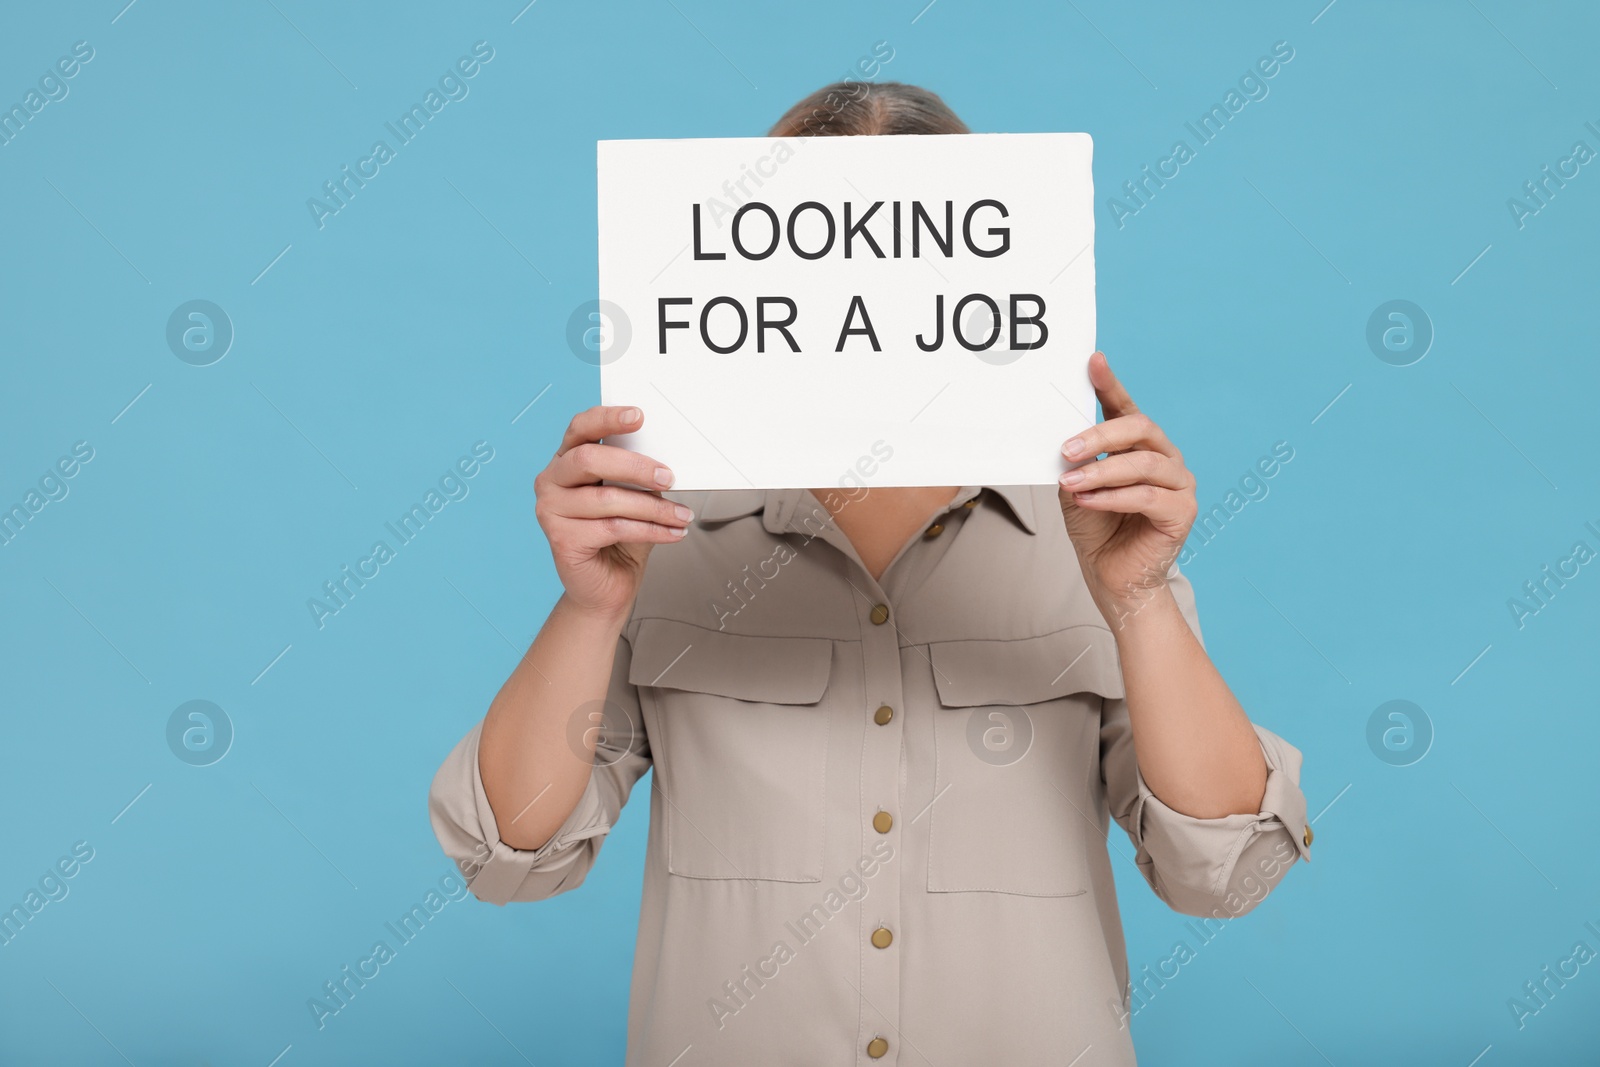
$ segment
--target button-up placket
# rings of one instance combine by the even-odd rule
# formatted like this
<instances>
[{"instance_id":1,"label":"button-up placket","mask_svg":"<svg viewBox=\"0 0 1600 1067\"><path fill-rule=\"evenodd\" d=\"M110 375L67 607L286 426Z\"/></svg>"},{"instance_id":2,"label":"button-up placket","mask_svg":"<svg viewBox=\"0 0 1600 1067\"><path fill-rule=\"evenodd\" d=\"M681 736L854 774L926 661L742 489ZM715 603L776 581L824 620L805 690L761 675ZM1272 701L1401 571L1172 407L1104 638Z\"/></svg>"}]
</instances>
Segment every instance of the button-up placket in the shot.
<instances>
[{"instance_id":1,"label":"button-up placket","mask_svg":"<svg viewBox=\"0 0 1600 1067\"><path fill-rule=\"evenodd\" d=\"M860 905L856 932L859 980L845 976L857 989L860 1018L856 1046L859 1065L897 1063L901 992L900 955L894 939L901 926L903 895L900 833L893 825L893 814L902 810L903 696L899 638L892 600L882 584L869 573L851 543L813 495L803 490L771 490L763 520L769 532L818 538L833 546L849 561L844 573L852 588L852 603L858 624L864 699L856 712L856 729L861 739L858 828L861 856L870 855L873 847L886 838L897 859L881 866Z\"/></svg>"},{"instance_id":2,"label":"button-up placket","mask_svg":"<svg viewBox=\"0 0 1600 1067\"><path fill-rule=\"evenodd\" d=\"M819 500L807 490L768 490L762 522L770 532L823 540L838 550L848 562L843 573L852 588L852 602L858 622L865 698L857 720L861 741L859 829L862 855L886 838L899 860L884 865L860 908L858 937L860 1022L857 1045L858 1064L896 1063L901 1044L901 941L916 932L904 930L901 921L907 891L917 891L921 883L907 879L902 836L912 817L896 820L908 801L903 791L906 723L902 654L914 644L902 631L895 604L926 579L981 500L982 487L969 486L959 489L948 505L905 543L877 580L870 574L852 544ZM1020 523L1032 533L1033 509L1025 488L1006 499Z\"/></svg>"}]
</instances>

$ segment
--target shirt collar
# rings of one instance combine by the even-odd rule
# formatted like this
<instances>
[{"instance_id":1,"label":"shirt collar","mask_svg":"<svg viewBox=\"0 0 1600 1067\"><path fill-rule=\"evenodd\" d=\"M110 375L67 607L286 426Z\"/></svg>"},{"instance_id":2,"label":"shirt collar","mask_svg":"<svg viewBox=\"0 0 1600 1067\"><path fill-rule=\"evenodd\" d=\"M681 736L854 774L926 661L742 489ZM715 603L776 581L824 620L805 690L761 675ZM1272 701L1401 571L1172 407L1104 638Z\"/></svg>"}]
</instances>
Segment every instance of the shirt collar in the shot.
<instances>
[{"instance_id":1,"label":"shirt collar","mask_svg":"<svg viewBox=\"0 0 1600 1067\"><path fill-rule=\"evenodd\" d=\"M697 518L707 522L723 522L761 512L764 528L773 534L798 530L818 531L804 525L807 516L796 514L802 510L802 502L813 499L805 489L771 489L767 490L735 490L703 493L696 508ZM965 486L960 489L951 504L952 509L978 497L986 489L1003 501L1019 525L1030 534L1038 533L1032 486ZM813 527L825 521L826 511L811 522Z\"/></svg>"}]
</instances>

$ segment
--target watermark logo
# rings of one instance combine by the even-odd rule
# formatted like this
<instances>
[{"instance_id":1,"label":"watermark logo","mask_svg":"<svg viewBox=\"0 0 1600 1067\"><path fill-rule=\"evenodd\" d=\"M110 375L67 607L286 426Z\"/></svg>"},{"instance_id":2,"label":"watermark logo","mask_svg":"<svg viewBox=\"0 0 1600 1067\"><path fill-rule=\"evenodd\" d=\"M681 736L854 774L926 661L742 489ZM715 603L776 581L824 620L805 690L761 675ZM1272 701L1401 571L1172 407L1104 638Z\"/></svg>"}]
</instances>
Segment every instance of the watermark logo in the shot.
<instances>
[{"instance_id":1,"label":"watermark logo","mask_svg":"<svg viewBox=\"0 0 1600 1067\"><path fill-rule=\"evenodd\" d=\"M192 766L201 767L212 765L224 758L230 749L234 735L233 725L229 716L221 707L210 701L197 699L186 702L174 710L167 722L166 737L169 748L178 759Z\"/></svg>"},{"instance_id":2,"label":"watermark logo","mask_svg":"<svg viewBox=\"0 0 1600 1067\"><path fill-rule=\"evenodd\" d=\"M166 337L169 348L180 360L197 367L209 366L223 359L230 349L234 338L234 329L230 317L221 307L211 301L198 299L183 303L173 311L167 323Z\"/></svg>"},{"instance_id":3,"label":"watermark logo","mask_svg":"<svg viewBox=\"0 0 1600 1067\"><path fill-rule=\"evenodd\" d=\"M870 890L869 881L897 856L888 840L879 840L837 879L836 886L830 886L822 897L795 918L784 923L783 936L775 939L771 951L746 965L707 1000L708 1012L717 1029L722 1031L730 1020L751 1004L756 996L778 977L785 966L796 959L805 946L821 937L834 918L864 901ZM889 934L886 929L880 927L880 933Z\"/></svg>"},{"instance_id":4,"label":"watermark logo","mask_svg":"<svg viewBox=\"0 0 1600 1067\"><path fill-rule=\"evenodd\" d=\"M1580 574L1583 566L1596 558L1597 554L1587 541L1581 538L1574 541L1569 554L1557 558L1553 566L1547 563L1542 566L1538 576L1524 583L1521 595L1507 599L1507 606L1519 630L1524 629L1529 619L1542 612L1567 585ZM1585 532L1600 538L1600 528L1595 521L1585 522Z\"/></svg>"},{"instance_id":5,"label":"watermark logo","mask_svg":"<svg viewBox=\"0 0 1600 1067\"><path fill-rule=\"evenodd\" d=\"M982 294L972 294L962 299L956 306L955 340L985 363L998 366L1014 363L1026 352L1042 347L1049 334L1044 322L1045 306L1042 298L1033 294L1015 294L1010 297L1010 323L1009 344L997 344L1006 333L1007 321L998 304L991 298Z\"/></svg>"},{"instance_id":6,"label":"watermark logo","mask_svg":"<svg viewBox=\"0 0 1600 1067\"><path fill-rule=\"evenodd\" d=\"M1281 40L1274 44L1270 53L1261 56L1240 75L1235 86L1229 86L1218 101L1191 121L1184 122L1185 135L1175 140L1168 151L1152 164L1144 164L1136 177L1122 183L1120 194L1107 197L1105 205L1118 230L1124 229L1127 220L1150 206L1157 194L1182 173L1182 169L1198 157L1201 150L1214 141L1250 104L1263 102L1270 94L1270 83L1297 54L1289 42Z\"/></svg>"},{"instance_id":7,"label":"watermark logo","mask_svg":"<svg viewBox=\"0 0 1600 1067\"><path fill-rule=\"evenodd\" d=\"M408 945L451 903L464 899L469 893L466 881L452 872L438 878L437 888L429 887L421 900L395 919L384 923L386 934L375 941L367 955L357 957L354 964L343 964L335 977L324 982L318 994L307 999L306 1005L318 1031L325 1029L327 1021L349 1007L355 998L399 956L399 951Z\"/></svg>"},{"instance_id":8,"label":"watermark logo","mask_svg":"<svg viewBox=\"0 0 1600 1067\"><path fill-rule=\"evenodd\" d=\"M578 305L569 316L566 328L566 337L569 350L580 360L592 366L603 366L619 360L626 352L632 340L631 320L622 308L608 300L592 299Z\"/></svg>"},{"instance_id":9,"label":"watermark logo","mask_svg":"<svg viewBox=\"0 0 1600 1067\"><path fill-rule=\"evenodd\" d=\"M569 717L566 734L569 749L581 763L592 763L596 768L613 766L626 756L643 752L644 739L634 727L634 720L616 702L597 698L580 704Z\"/></svg>"},{"instance_id":10,"label":"watermark logo","mask_svg":"<svg viewBox=\"0 0 1600 1067\"><path fill-rule=\"evenodd\" d=\"M1237 488L1230 487L1223 499L1209 508L1200 510L1178 559L1179 566L1188 566L1202 547L1209 545L1233 519L1251 503L1263 501L1270 495L1271 487L1268 483L1295 457L1295 450L1288 441L1277 441L1268 454L1260 456L1252 468L1247 468L1237 481Z\"/></svg>"},{"instance_id":11,"label":"watermark logo","mask_svg":"<svg viewBox=\"0 0 1600 1067\"><path fill-rule=\"evenodd\" d=\"M1281 838L1276 842L1272 854L1258 857L1254 867L1237 880L1238 890L1230 893L1209 917L1198 916L1184 923L1184 936L1175 941L1169 953L1154 964L1145 964L1137 975L1130 974L1124 997L1114 997L1107 1003L1120 1029L1127 1029L1131 1019L1141 1013L1170 982L1176 979L1227 926L1229 921L1252 909L1263 900L1298 856L1294 846Z\"/></svg>"},{"instance_id":12,"label":"watermark logo","mask_svg":"<svg viewBox=\"0 0 1600 1067\"><path fill-rule=\"evenodd\" d=\"M1540 1014L1570 982L1581 974L1583 967L1597 958L1597 952L1585 941L1579 940L1574 943L1570 953L1553 964L1544 964L1537 977L1524 983L1522 994L1507 999L1507 1007L1519 1031L1525 1029L1528 1020ZM1600 939L1600 928L1593 922L1585 922L1584 927L1589 933Z\"/></svg>"},{"instance_id":13,"label":"watermark logo","mask_svg":"<svg viewBox=\"0 0 1600 1067\"><path fill-rule=\"evenodd\" d=\"M1401 767L1413 765L1423 759L1431 748L1434 735L1433 723L1425 711L1410 701L1395 699L1380 705L1369 718L1366 731L1368 746L1377 758L1392 766Z\"/></svg>"},{"instance_id":14,"label":"watermark logo","mask_svg":"<svg viewBox=\"0 0 1600 1067\"><path fill-rule=\"evenodd\" d=\"M389 138L379 138L373 142L367 154L358 158L354 167L345 162L335 177L323 183L321 196L312 196L305 201L308 212L318 231L325 229L327 221L349 207L357 195L398 156L399 150L413 142L450 103L464 101L470 93L470 83L495 56L495 49L486 41L480 40L472 46L470 55L463 55L440 75L435 86L428 86L422 97L393 120L383 123Z\"/></svg>"},{"instance_id":15,"label":"watermark logo","mask_svg":"<svg viewBox=\"0 0 1600 1067\"><path fill-rule=\"evenodd\" d=\"M84 839L73 844L70 854L64 854L51 866L47 867L35 885L29 886L25 894L8 908L0 903L0 947L8 946L48 905L66 899L70 891L70 882L95 855L93 847Z\"/></svg>"},{"instance_id":16,"label":"watermark logo","mask_svg":"<svg viewBox=\"0 0 1600 1067\"><path fill-rule=\"evenodd\" d=\"M1383 362L1399 367L1412 365L1423 359L1431 348L1434 332L1431 318L1420 306L1408 300L1391 300L1374 309L1367 322L1366 338L1369 349Z\"/></svg>"},{"instance_id":17,"label":"watermark logo","mask_svg":"<svg viewBox=\"0 0 1600 1067\"><path fill-rule=\"evenodd\" d=\"M1009 766L1018 762L1029 752L1035 732L1031 719L1024 706L1002 708L992 707L975 708L969 716L966 733L968 747L979 760L994 766Z\"/></svg>"},{"instance_id":18,"label":"watermark logo","mask_svg":"<svg viewBox=\"0 0 1600 1067\"><path fill-rule=\"evenodd\" d=\"M1526 228L1526 220L1539 214L1569 182L1581 173L1581 168L1597 157L1597 152L1585 141L1580 139L1573 143L1567 155L1558 159L1553 170L1550 164L1544 164L1535 178L1524 182L1521 195L1508 198L1505 204L1518 231ZM1592 121L1584 123L1588 132L1600 139L1600 127Z\"/></svg>"},{"instance_id":19,"label":"watermark logo","mask_svg":"<svg viewBox=\"0 0 1600 1067\"><path fill-rule=\"evenodd\" d=\"M0 148L9 145L49 104L64 101L70 93L69 82L96 56L93 46L84 39L73 43L70 55L61 55L52 67L47 67L37 81L37 88L29 87L19 100L9 104L0 103Z\"/></svg>"},{"instance_id":20,"label":"watermark logo","mask_svg":"<svg viewBox=\"0 0 1600 1067\"><path fill-rule=\"evenodd\" d=\"M766 151L749 162L741 163L739 174L724 181L718 190L720 197L714 193L703 201L704 215L719 230L724 219L735 216L736 209L755 199L756 194L750 187L752 183L759 190L778 175L780 167L795 156L797 150L822 134L825 127L847 108L870 91L868 86L894 58L896 51L886 39L874 43L870 54L861 56L853 67L847 70L839 81L847 90L830 92L810 114L798 120L805 133L799 136L774 140Z\"/></svg>"},{"instance_id":21,"label":"watermark logo","mask_svg":"<svg viewBox=\"0 0 1600 1067\"><path fill-rule=\"evenodd\" d=\"M318 630L325 629L326 621L350 606L356 596L398 556L398 549L412 543L449 504L466 499L471 491L470 483L496 455L490 442L480 440L471 447L471 455L461 455L453 466L447 467L434 486L427 489L418 501L394 520L385 522L384 528L395 544L386 539L376 540L367 554L358 558L355 564L344 563L335 578L325 581L322 588L323 599L313 595L305 601L308 611Z\"/></svg>"},{"instance_id":22,"label":"watermark logo","mask_svg":"<svg viewBox=\"0 0 1600 1067\"><path fill-rule=\"evenodd\" d=\"M721 600L709 600L708 604L718 624L718 631L725 629L729 621L750 605L767 585L783 573L782 567L798 557L799 552L828 530L837 528L836 520L846 507L865 498L871 492L868 482L894 454L893 447L881 439L871 445L870 454L861 454L853 466L845 469L837 481L837 491L826 491L818 505L796 520L801 529L794 531L805 539L796 547L786 540L777 541L770 555L753 565L746 564L738 574L725 582Z\"/></svg>"},{"instance_id":23,"label":"watermark logo","mask_svg":"<svg viewBox=\"0 0 1600 1067\"><path fill-rule=\"evenodd\" d=\"M47 467L35 486L30 486L21 496L20 500L8 507L0 502L0 547L8 546L47 505L66 499L70 491L69 481L77 475L81 469L95 457L95 449L85 440L79 440L72 446L70 454L60 456L53 466Z\"/></svg>"}]
</instances>

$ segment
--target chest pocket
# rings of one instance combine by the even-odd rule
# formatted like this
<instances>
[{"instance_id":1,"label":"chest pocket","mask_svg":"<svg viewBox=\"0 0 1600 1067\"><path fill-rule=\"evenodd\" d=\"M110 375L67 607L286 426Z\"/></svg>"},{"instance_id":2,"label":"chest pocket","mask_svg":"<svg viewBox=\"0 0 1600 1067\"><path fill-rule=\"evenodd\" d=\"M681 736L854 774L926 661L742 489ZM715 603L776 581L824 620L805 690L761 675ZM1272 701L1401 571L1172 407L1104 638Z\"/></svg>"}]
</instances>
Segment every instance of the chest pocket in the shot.
<instances>
[{"instance_id":1,"label":"chest pocket","mask_svg":"<svg viewBox=\"0 0 1600 1067\"><path fill-rule=\"evenodd\" d=\"M1079 626L1023 640L969 640L932 643L929 648L940 705L935 712L936 775L935 800L930 809L929 892L990 892L1043 897L1077 896L1086 892L1090 881L1088 849L1101 847L1103 802L1099 761L1100 697L1124 695L1114 638L1104 628Z\"/></svg>"},{"instance_id":2,"label":"chest pocket","mask_svg":"<svg viewBox=\"0 0 1600 1067\"><path fill-rule=\"evenodd\" d=\"M669 620L642 619L633 642L629 681L638 687L647 715L657 792L661 795L667 866L671 874L693 878L820 882L824 855L827 714L820 705L832 671L833 641L822 638L761 637L732 634Z\"/></svg>"}]
</instances>

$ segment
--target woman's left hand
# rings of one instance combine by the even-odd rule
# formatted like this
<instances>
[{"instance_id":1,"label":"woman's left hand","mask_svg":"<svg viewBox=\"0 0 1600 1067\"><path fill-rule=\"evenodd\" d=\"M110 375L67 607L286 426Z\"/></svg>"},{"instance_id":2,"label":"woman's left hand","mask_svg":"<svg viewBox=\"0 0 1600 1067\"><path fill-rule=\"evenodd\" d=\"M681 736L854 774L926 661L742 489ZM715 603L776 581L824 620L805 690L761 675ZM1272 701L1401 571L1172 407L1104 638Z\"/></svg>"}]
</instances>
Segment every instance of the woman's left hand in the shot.
<instances>
[{"instance_id":1,"label":"woman's left hand","mask_svg":"<svg viewBox=\"0 0 1600 1067\"><path fill-rule=\"evenodd\" d=\"M1095 352L1089 362L1089 374L1106 419L1067 441L1062 450L1069 461L1093 460L1061 476L1059 497L1062 514L1092 596L1112 627L1165 588L1167 573L1181 550L1197 513L1195 481L1178 450L1150 418L1141 413L1112 371L1103 353Z\"/></svg>"}]
</instances>

